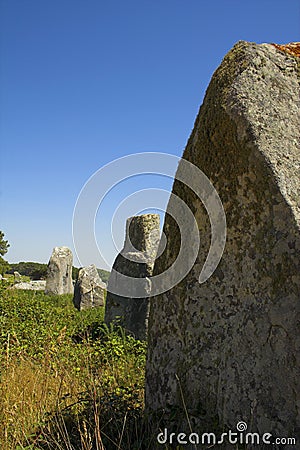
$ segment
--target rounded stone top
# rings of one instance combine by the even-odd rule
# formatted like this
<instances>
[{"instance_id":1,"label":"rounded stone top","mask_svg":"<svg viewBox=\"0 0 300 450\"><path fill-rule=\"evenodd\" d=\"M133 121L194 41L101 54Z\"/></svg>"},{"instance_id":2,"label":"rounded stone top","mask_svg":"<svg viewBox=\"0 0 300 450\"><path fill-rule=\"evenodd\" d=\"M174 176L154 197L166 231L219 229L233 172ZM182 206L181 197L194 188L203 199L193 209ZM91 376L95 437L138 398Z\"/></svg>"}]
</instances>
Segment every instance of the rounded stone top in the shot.
<instances>
[{"instance_id":1,"label":"rounded stone top","mask_svg":"<svg viewBox=\"0 0 300 450\"><path fill-rule=\"evenodd\" d=\"M155 214L145 214L134 216L128 218L126 224L126 234L124 247L125 251L137 251L148 252L152 253L153 251L156 253L159 241L160 233L160 218L159 214Z\"/></svg>"},{"instance_id":2,"label":"rounded stone top","mask_svg":"<svg viewBox=\"0 0 300 450\"><path fill-rule=\"evenodd\" d=\"M159 223L160 219L159 214L154 213L150 213L148 214L143 214L129 217L127 220L127 224L129 221L129 223L134 224L143 223L144 225L154 223Z\"/></svg>"},{"instance_id":3,"label":"rounded stone top","mask_svg":"<svg viewBox=\"0 0 300 450\"><path fill-rule=\"evenodd\" d=\"M54 247L52 255L55 255L59 257L63 257L67 256L72 255L72 253L70 249L68 247L64 246L60 246L58 247Z\"/></svg>"}]
</instances>

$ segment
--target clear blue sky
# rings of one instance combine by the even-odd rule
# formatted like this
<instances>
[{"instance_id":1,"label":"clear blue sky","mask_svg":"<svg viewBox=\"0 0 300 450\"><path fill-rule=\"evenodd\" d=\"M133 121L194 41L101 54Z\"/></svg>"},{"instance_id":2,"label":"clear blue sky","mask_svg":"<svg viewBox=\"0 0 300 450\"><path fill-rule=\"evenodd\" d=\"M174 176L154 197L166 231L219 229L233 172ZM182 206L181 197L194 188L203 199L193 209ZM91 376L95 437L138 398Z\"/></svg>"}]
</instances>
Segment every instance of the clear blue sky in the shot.
<instances>
[{"instance_id":1,"label":"clear blue sky","mask_svg":"<svg viewBox=\"0 0 300 450\"><path fill-rule=\"evenodd\" d=\"M27 261L47 262L54 246L66 245L73 249L72 238L72 216L75 203L82 186L97 169L119 157L138 152L163 152L181 156L209 81L224 56L238 40L285 43L299 40L300 0L218 0L212 1L190 0L134 0L105 2L100 0L0 0L1 30L0 112L1 116L0 228L12 245L6 257L10 262ZM148 176L147 180L137 181L134 187L160 186L160 181ZM107 230L102 232L100 217L97 229L99 243L107 241ZM128 188L123 191L128 195L132 191Z\"/></svg>"}]
</instances>

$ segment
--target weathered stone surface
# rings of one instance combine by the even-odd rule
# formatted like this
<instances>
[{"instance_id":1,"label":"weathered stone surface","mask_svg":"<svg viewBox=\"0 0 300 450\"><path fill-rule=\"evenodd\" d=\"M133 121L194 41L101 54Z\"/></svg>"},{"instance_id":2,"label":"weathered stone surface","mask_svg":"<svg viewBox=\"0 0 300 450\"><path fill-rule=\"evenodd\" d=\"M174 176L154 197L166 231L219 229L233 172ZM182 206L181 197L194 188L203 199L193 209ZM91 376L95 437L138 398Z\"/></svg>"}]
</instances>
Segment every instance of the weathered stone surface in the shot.
<instances>
[{"instance_id":1,"label":"weathered stone surface","mask_svg":"<svg viewBox=\"0 0 300 450\"><path fill-rule=\"evenodd\" d=\"M31 290L37 290L41 291L45 290L46 285L46 281L44 280L36 280L38 281L23 282L19 282L13 285L12 288L12 289Z\"/></svg>"},{"instance_id":2,"label":"weathered stone surface","mask_svg":"<svg viewBox=\"0 0 300 450\"><path fill-rule=\"evenodd\" d=\"M159 214L145 214L138 216L131 217L127 219L126 228L126 234L124 246L120 253L116 258L109 278L105 312L105 322L108 323L118 320L123 327L137 339L146 339L148 322L149 304L149 295L151 286L149 278L152 273L160 237L159 218ZM136 279L143 279L142 286L140 285L136 292L137 297L131 296L131 297L119 295L115 293L121 285L120 274L131 278L134 285Z\"/></svg>"},{"instance_id":3,"label":"weathered stone surface","mask_svg":"<svg viewBox=\"0 0 300 450\"><path fill-rule=\"evenodd\" d=\"M68 248L63 246L61 247L55 247L51 256L48 264L45 294L72 294L74 290L73 288L72 275L72 268L73 258L71 250Z\"/></svg>"},{"instance_id":4,"label":"weathered stone surface","mask_svg":"<svg viewBox=\"0 0 300 450\"><path fill-rule=\"evenodd\" d=\"M173 425L183 432L189 432L182 405L184 401L193 431L213 431L217 422L236 431L236 423L243 419L248 425L247 431L297 437L300 447L300 193L299 58L271 45L239 42L227 55L213 76L183 156L187 160L199 167L213 183L223 203L227 219L227 241L222 260L214 274L200 286L198 279L210 246L210 222L201 202L190 190L175 180L173 190L192 210L198 223L201 241L199 254L192 270L184 280L170 291L151 299L146 377L146 408L151 411L162 409L177 414ZM176 257L181 240L170 217L165 218L164 231L167 238L166 250L155 264L154 275L163 272Z\"/></svg>"},{"instance_id":5,"label":"weathered stone surface","mask_svg":"<svg viewBox=\"0 0 300 450\"><path fill-rule=\"evenodd\" d=\"M74 294L73 302L75 307L79 310L87 309L102 306L104 306L104 297L106 288L106 284L102 281L98 273L96 266L93 264L79 270L78 278L75 283Z\"/></svg>"}]
</instances>

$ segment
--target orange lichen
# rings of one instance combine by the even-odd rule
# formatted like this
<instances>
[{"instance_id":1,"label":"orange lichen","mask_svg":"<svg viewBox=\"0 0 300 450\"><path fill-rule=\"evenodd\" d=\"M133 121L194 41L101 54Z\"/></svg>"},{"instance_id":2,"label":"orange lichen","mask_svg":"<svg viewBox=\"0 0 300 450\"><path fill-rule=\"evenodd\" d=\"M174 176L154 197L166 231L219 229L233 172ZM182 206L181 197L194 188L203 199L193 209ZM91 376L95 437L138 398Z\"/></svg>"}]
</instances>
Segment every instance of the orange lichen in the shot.
<instances>
[{"instance_id":1,"label":"orange lichen","mask_svg":"<svg viewBox=\"0 0 300 450\"><path fill-rule=\"evenodd\" d=\"M278 49L285 52L297 57L300 57L300 42L294 42L282 45L281 45L273 43L272 45L276 47Z\"/></svg>"}]
</instances>

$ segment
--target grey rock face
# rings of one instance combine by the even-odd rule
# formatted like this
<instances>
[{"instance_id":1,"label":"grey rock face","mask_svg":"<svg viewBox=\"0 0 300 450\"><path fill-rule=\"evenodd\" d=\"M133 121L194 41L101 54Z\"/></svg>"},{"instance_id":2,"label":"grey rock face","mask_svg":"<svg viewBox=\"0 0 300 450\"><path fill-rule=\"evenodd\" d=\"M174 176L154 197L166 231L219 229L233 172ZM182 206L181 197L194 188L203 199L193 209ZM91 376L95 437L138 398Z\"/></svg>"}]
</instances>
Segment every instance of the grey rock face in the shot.
<instances>
[{"instance_id":1,"label":"grey rock face","mask_svg":"<svg viewBox=\"0 0 300 450\"><path fill-rule=\"evenodd\" d=\"M96 266L93 264L79 270L78 278L75 284L73 302L75 307L79 310L102 306L104 305L104 296L106 288L106 284L102 281L98 273Z\"/></svg>"},{"instance_id":2,"label":"grey rock face","mask_svg":"<svg viewBox=\"0 0 300 450\"><path fill-rule=\"evenodd\" d=\"M127 219L126 228L126 234L124 246L121 252L116 258L109 278L105 312L105 322L108 323L118 320L123 327L137 339L146 339L147 331L149 307L149 297L151 286L149 277L151 277L160 237L159 220L159 214L145 214ZM129 277L124 280L122 276Z\"/></svg>"},{"instance_id":3,"label":"grey rock face","mask_svg":"<svg viewBox=\"0 0 300 450\"><path fill-rule=\"evenodd\" d=\"M210 221L202 203L191 191L175 180L173 190L192 210L197 220L201 241L199 253L193 268L181 283L169 291L151 300L148 337L148 353L146 375L146 406L149 411L163 409L177 413L173 426L183 432L189 432L182 406L184 400L193 431L212 431L217 423L236 432L236 424L243 419L248 425L248 432L271 433L275 436L293 436L300 440L300 192L299 59L268 44L259 45L240 41L227 55L213 76L183 157L201 169L213 183L223 203L227 220L227 240L223 257L216 271L204 284L198 284L198 278L210 246ZM170 218L166 217L164 227L167 243L165 251L155 265L154 275L163 272L176 257L181 241Z\"/></svg>"},{"instance_id":4,"label":"grey rock face","mask_svg":"<svg viewBox=\"0 0 300 450\"><path fill-rule=\"evenodd\" d=\"M61 247L55 247L51 256L48 264L45 294L56 294L60 295L65 294L72 294L74 290L73 288L72 275L72 268L73 258L71 250L68 248L63 246Z\"/></svg>"}]
</instances>

